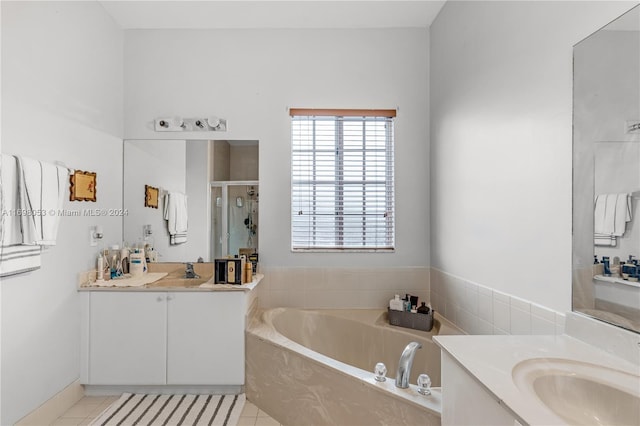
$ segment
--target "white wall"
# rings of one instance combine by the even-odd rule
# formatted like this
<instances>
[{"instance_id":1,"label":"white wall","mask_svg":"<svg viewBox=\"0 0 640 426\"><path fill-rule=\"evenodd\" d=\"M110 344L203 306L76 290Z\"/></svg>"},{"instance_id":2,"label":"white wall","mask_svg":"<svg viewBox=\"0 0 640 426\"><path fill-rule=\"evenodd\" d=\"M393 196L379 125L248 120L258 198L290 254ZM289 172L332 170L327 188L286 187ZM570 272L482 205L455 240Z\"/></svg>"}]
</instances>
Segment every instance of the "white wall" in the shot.
<instances>
[{"instance_id":1,"label":"white wall","mask_svg":"<svg viewBox=\"0 0 640 426\"><path fill-rule=\"evenodd\" d=\"M153 234L144 242L152 246L158 251L159 261L186 261L186 253L189 242L176 245L170 245L170 235L163 215L164 199L163 195L167 192L177 192L186 193L186 140L138 140L124 142L124 179L123 194L124 206L128 213L124 218L123 224L124 230L123 234L125 242L132 245L142 241L144 225L151 225ZM145 184L158 188L160 192L157 209L144 206ZM189 198L186 203L191 204Z\"/></svg>"},{"instance_id":2,"label":"white wall","mask_svg":"<svg viewBox=\"0 0 640 426\"><path fill-rule=\"evenodd\" d=\"M138 30L125 32L125 133L127 138L158 138L150 123L155 117L180 115L186 117L217 115L228 120L229 132L205 136L211 139L242 140L260 140L260 211L262 227L259 231L261 265L269 267L390 267L427 266L429 261L428 82L428 35L425 29L383 30ZM395 254L368 254L290 253L290 122L286 107L375 108L399 108L396 126L396 227L397 250ZM189 139L203 136L195 133L183 135Z\"/></svg>"},{"instance_id":3,"label":"white wall","mask_svg":"<svg viewBox=\"0 0 640 426\"><path fill-rule=\"evenodd\" d=\"M431 27L430 85L431 125L431 266L464 281L473 282L563 312L571 309L572 45L633 6L636 2L456 2L447 2Z\"/></svg>"},{"instance_id":4,"label":"white wall","mask_svg":"<svg viewBox=\"0 0 640 426\"><path fill-rule=\"evenodd\" d=\"M61 161L76 169L97 172L97 203L65 201L65 209L80 210L87 208L121 208L122 167L123 33L97 3L73 2L64 3L10 2L2 1L2 152L27 156L47 161ZM41 270L2 280L2 330L2 410L1 425L12 424L78 378L80 345L79 302L77 289L78 272L94 267L97 251L89 247L89 227L98 224L104 226L105 240L116 242L121 238L121 217L62 217L56 245L43 253Z\"/></svg>"}]
</instances>

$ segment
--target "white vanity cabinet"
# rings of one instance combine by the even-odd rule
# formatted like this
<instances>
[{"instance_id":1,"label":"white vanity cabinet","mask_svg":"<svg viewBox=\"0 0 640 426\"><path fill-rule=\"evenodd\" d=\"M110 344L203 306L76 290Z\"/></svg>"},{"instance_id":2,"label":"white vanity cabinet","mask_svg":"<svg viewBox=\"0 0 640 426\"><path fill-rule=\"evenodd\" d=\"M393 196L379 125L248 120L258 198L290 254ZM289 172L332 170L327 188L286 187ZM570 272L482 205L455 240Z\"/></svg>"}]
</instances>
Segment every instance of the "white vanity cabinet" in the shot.
<instances>
[{"instance_id":1,"label":"white vanity cabinet","mask_svg":"<svg viewBox=\"0 0 640 426\"><path fill-rule=\"evenodd\" d=\"M490 426L519 426L520 424L511 413L501 406L494 396L483 387L448 354L442 350L442 387L443 391L442 402L442 426L479 426L483 425Z\"/></svg>"},{"instance_id":2,"label":"white vanity cabinet","mask_svg":"<svg viewBox=\"0 0 640 426\"><path fill-rule=\"evenodd\" d=\"M244 292L235 292L195 293L183 292L169 293L167 332L167 384L186 385L196 384L201 385L211 384L220 385L240 385L244 383L244 346L245 312L243 304Z\"/></svg>"},{"instance_id":3,"label":"white vanity cabinet","mask_svg":"<svg viewBox=\"0 0 640 426\"><path fill-rule=\"evenodd\" d=\"M219 292L187 291L169 292L153 291L88 291L81 294L83 323L82 338L82 360L81 383L92 385L244 385L244 336L246 308L244 291Z\"/></svg>"}]
</instances>

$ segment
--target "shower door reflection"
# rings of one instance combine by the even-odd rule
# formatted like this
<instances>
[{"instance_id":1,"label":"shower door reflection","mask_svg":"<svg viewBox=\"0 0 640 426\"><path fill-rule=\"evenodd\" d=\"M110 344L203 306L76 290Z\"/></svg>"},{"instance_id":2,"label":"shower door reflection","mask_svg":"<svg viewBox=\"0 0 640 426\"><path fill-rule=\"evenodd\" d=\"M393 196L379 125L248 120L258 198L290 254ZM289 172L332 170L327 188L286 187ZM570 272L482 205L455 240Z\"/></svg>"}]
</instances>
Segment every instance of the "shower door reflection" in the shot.
<instances>
[{"instance_id":1,"label":"shower door reflection","mask_svg":"<svg viewBox=\"0 0 640 426\"><path fill-rule=\"evenodd\" d=\"M258 251L258 214L259 208L258 181L247 181L243 182L212 182L212 196L212 259L240 254L240 249L251 249L256 252Z\"/></svg>"}]
</instances>

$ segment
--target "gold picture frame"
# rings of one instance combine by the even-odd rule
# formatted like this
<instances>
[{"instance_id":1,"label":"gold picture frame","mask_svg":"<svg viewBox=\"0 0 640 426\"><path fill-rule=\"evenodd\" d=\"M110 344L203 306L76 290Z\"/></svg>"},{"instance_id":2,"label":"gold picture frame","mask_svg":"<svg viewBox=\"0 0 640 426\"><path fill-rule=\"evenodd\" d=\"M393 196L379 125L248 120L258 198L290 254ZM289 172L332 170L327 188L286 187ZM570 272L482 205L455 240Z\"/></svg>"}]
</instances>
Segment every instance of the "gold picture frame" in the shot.
<instances>
[{"instance_id":1,"label":"gold picture frame","mask_svg":"<svg viewBox=\"0 0 640 426\"><path fill-rule=\"evenodd\" d=\"M158 188L149 185L145 185L145 207L155 208L156 209L158 208L159 190Z\"/></svg>"},{"instance_id":2,"label":"gold picture frame","mask_svg":"<svg viewBox=\"0 0 640 426\"><path fill-rule=\"evenodd\" d=\"M97 174L94 172L89 172L77 170L70 176L70 201L87 201L96 202L97 198L96 193L96 186Z\"/></svg>"}]
</instances>

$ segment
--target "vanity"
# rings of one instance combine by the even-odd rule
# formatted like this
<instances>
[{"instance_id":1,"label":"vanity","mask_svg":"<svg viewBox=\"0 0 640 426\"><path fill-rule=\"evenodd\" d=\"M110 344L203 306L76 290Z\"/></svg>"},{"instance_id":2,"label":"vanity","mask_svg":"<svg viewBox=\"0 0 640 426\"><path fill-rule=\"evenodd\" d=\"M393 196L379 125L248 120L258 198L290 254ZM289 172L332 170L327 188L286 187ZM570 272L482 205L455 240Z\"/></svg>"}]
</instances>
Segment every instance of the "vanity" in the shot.
<instances>
[{"instance_id":1,"label":"vanity","mask_svg":"<svg viewBox=\"0 0 640 426\"><path fill-rule=\"evenodd\" d=\"M172 270L166 277L152 283L136 287L105 287L92 285L80 287L82 324L81 337L81 367L80 382L85 386L87 394L108 394L125 391L148 391L152 389L163 392L194 392L241 393L244 385L245 344L244 334L247 314L255 307L258 286L263 276L257 273L251 283L240 285L213 284L206 274L195 280L176 278ZM213 274L213 265L209 264L194 264L197 273L203 274L201 268L208 268ZM150 265L150 269L155 266L167 269L167 264ZM182 270L185 265L176 263Z\"/></svg>"},{"instance_id":2,"label":"vanity","mask_svg":"<svg viewBox=\"0 0 640 426\"><path fill-rule=\"evenodd\" d=\"M433 338L442 350L442 380L443 386L442 425L494 425L589 425L593 424L622 425L640 424L640 368L638 363L633 361L633 351L637 351L640 338L629 336L624 344L632 355L628 361L573 336L565 334L556 336L438 336ZM568 318L568 323L583 321L579 318ZM593 324L585 326L593 331ZM453 387L456 393L447 393Z\"/></svg>"},{"instance_id":3,"label":"vanity","mask_svg":"<svg viewBox=\"0 0 640 426\"><path fill-rule=\"evenodd\" d=\"M258 253L258 141L158 139L158 140L124 140L123 187L123 231L121 240L132 246L152 248L160 262L148 263L148 273L142 278L118 279L99 283L85 282L79 289L81 301L81 364L80 381L88 395L111 394L127 392L239 394L245 390L245 326L247 316L257 304L257 287L264 276L255 273L252 282L240 285L214 284L214 261L241 252ZM173 239L163 209L174 193L185 195L188 229L179 242ZM187 278L186 262L193 266L194 278ZM199 263L195 259L209 261Z\"/></svg>"}]
</instances>

